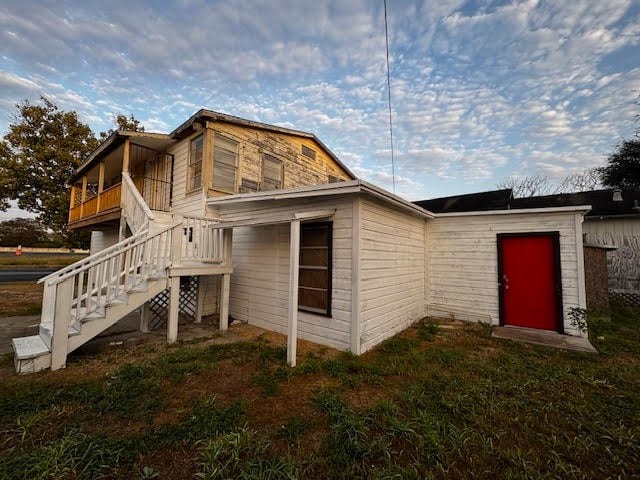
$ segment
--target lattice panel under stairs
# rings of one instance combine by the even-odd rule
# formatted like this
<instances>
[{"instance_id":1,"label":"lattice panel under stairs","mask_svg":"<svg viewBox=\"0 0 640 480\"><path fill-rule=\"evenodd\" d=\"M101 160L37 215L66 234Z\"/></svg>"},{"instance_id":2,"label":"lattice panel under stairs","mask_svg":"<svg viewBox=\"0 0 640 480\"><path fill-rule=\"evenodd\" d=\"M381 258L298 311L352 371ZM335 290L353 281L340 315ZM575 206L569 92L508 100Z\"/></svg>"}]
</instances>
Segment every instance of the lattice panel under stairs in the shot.
<instances>
[{"instance_id":1,"label":"lattice panel under stairs","mask_svg":"<svg viewBox=\"0 0 640 480\"><path fill-rule=\"evenodd\" d=\"M197 299L199 283L199 276L181 276L180 281L179 316L187 317L194 321L197 309ZM165 289L153 298L150 302L151 318L149 326L152 330L165 327L167 322L169 307L170 291Z\"/></svg>"}]
</instances>

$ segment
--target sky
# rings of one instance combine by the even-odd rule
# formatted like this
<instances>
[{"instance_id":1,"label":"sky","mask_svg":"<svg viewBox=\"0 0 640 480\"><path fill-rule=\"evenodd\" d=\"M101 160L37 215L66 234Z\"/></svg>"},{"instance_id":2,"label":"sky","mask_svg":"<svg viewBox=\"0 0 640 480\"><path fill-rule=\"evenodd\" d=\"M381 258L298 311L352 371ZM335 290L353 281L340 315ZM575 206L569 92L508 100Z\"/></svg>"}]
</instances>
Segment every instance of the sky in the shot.
<instances>
[{"instance_id":1,"label":"sky","mask_svg":"<svg viewBox=\"0 0 640 480\"><path fill-rule=\"evenodd\" d=\"M150 131L169 132L202 107L272 124L313 132L359 177L392 191L383 0L288 0L182 1L136 0L3 1L0 5L0 133L5 134L18 102L46 96L63 110L75 110L96 133L112 127L115 114L133 114ZM494 1L420 1L388 0L389 43L396 193L413 200L491 189L511 175L544 175L557 182L569 174L603 164L620 140L634 136L640 88L640 0Z\"/></svg>"}]
</instances>

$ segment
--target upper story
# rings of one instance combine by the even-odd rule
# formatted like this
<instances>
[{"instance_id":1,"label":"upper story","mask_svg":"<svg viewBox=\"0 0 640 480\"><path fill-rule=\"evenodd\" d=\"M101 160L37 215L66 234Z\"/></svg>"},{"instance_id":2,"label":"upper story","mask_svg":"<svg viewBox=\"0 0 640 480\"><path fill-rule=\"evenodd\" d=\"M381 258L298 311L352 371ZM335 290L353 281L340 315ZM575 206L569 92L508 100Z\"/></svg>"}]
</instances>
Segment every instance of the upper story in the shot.
<instances>
[{"instance_id":1,"label":"upper story","mask_svg":"<svg viewBox=\"0 0 640 480\"><path fill-rule=\"evenodd\" d=\"M128 185L135 187L152 211L204 216L207 212L206 200L215 196L293 188L356 179L347 167L313 134L286 128L265 124L207 110L200 110L169 134L117 131L107 138L69 179L68 183L71 187L69 229L85 228L102 229L120 224L121 204Z\"/></svg>"}]
</instances>

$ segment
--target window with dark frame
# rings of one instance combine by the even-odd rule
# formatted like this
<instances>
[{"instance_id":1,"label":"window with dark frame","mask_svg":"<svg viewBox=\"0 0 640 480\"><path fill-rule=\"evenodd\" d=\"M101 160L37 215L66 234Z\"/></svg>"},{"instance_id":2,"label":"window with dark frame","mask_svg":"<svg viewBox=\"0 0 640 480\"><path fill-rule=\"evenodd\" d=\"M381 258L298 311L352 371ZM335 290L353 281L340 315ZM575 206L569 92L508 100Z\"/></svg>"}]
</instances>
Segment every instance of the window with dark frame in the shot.
<instances>
[{"instance_id":1,"label":"window with dark frame","mask_svg":"<svg viewBox=\"0 0 640 480\"><path fill-rule=\"evenodd\" d=\"M233 193L235 193L236 189L238 164L238 142L216 133L214 141L213 181L213 188L217 190Z\"/></svg>"},{"instance_id":2,"label":"window with dark frame","mask_svg":"<svg viewBox=\"0 0 640 480\"><path fill-rule=\"evenodd\" d=\"M316 158L316 151L304 145L301 146L301 151L302 155L315 160Z\"/></svg>"},{"instance_id":3,"label":"window with dark frame","mask_svg":"<svg viewBox=\"0 0 640 480\"><path fill-rule=\"evenodd\" d=\"M332 222L327 222L302 224L300 230L300 250L298 292L298 306L300 310L327 315L331 315L332 269Z\"/></svg>"},{"instance_id":4,"label":"window with dark frame","mask_svg":"<svg viewBox=\"0 0 640 480\"><path fill-rule=\"evenodd\" d=\"M190 145L189 164L189 178L188 182L189 190L196 190L202 186L202 164L203 152L204 136L200 135L191 141Z\"/></svg>"},{"instance_id":5,"label":"window with dark frame","mask_svg":"<svg viewBox=\"0 0 640 480\"><path fill-rule=\"evenodd\" d=\"M261 190L266 191L282 189L283 185L283 164L281 160L274 156L267 154L263 154L262 171L262 179Z\"/></svg>"}]
</instances>

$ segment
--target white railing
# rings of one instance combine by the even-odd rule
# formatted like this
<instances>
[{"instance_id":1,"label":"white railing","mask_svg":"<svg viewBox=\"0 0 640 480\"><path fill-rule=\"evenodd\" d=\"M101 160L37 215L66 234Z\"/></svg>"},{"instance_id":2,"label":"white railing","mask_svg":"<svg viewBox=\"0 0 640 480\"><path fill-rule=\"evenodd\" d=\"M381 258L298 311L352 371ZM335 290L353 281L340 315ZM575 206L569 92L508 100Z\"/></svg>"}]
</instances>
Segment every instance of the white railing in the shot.
<instances>
[{"instance_id":1,"label":"white railing","mask_svg":"<svg viewBox=\"0 0 640 480\"><path fill-rule=\"evenodd\" d=\"M149 227L149 222L154 220L154 216L147 204L127 172L122 172L122 182L121 203L122 213L125 217L128 224L134 234Z\"/></svg>"},{"instance_id":2,"label":"white railing","mask_svg":"<svg viewBox=\"0 0 640 480\"><path fill-rule=\"evenodd\" d=\"M178 226L182 238L180 248L180 261L189 263L193 262L216 263L223 263L225 259L225 254L224 229L215 227L220 224L215 220L205 217L185 216L182 221Z\"/></svg>"},{"instance_id":3,"label":"white railing","mask_svg":"<svg viewBox=\"0 0 640 480\"><path fill-rule=\"evenodd\" d=\"M174 225L151 235L146 231L120 242L109 249L111 253L90 257L83 262L82 266L59 272L40 281L45 281L43 300L42 323L53 323L53 340L65 344L61 347L66 355L66 340L69 327L96 313L103 314L105 307L122 298L127 292L153 277L161 278L166 275L165 270L171 264L172 233ZM52 346L52 352L58 347Z\"/></svg>"}]
</instances>

